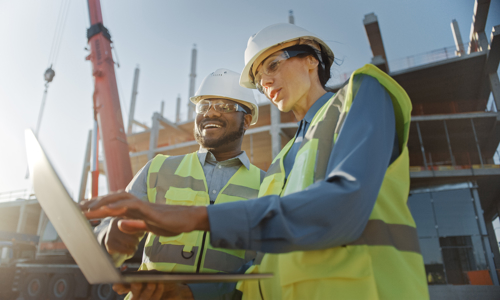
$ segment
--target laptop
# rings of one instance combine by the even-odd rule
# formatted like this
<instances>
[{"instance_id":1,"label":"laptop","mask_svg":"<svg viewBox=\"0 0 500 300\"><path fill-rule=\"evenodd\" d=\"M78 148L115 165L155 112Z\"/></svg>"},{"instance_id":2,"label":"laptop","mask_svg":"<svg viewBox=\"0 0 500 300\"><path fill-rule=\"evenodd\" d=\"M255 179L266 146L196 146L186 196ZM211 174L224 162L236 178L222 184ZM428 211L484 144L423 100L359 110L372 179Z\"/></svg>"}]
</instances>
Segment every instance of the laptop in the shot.
<instances>
[{"instance_id":1,"label":"laptop","mask_svg":"<svg viewBox=\"0 0 500 300\"><path fill-rule=\"evenodd\" d=\"M174 273L154 271L140 271L132 273L121 273L115 268L109 255L97 241L90 224L77 204L70 196L57 174L32 130L27 129L25 133L29 170L32 183L38 201L85 277L90 284L111 283L158 282L178 282L189 283L212 282L231 282L243 280L271 278L272 274L268 273L264 274L208 273Z\"/></svg>"}]
</instances>

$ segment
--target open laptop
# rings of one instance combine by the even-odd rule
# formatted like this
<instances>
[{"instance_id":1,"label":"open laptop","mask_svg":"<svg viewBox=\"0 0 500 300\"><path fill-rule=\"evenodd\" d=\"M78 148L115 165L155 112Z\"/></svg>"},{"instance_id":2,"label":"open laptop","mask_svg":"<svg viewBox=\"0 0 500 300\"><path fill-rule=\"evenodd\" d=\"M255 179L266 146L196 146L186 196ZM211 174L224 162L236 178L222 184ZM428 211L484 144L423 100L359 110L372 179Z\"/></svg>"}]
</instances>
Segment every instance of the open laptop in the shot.
<instances>
[{"instance_id":1,"label":"open laptop","mask_svg":"<svg viewBox=\"0 0 500 300\"><path fill-rule=\"evenodd\" d=\"M173 273L153 271L137 272L130 274L122 274L115 268L109 255L97 241L91 226L77 204L73 201L54 169L33 132L28 129L25 133L29 169L34 190L38 200L41 206L86 278L90 284L109 283L156 282L223 282L239 281L241 280L271 278L273 274L242 274L220 273Z\"/></svg>"}]
</instances>

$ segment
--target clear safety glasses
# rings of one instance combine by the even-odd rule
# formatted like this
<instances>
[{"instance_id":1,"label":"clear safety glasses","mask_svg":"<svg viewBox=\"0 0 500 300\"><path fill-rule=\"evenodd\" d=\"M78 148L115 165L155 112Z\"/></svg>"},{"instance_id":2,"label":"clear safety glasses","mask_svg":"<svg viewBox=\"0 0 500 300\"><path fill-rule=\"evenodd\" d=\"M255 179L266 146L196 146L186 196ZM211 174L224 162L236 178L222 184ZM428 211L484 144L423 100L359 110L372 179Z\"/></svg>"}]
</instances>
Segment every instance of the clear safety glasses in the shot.
<instances>
[{"instance_id":1,"label":"clear safety glasses","mask_svg":"<svg viewBox=\"0 0 500 300\"><path fill-rule=\"evenodd\" d=\"M281 64L290 58L298 56L304 54L309 54L314 56L319 62L323 64L321 57L321 52L313 48L306 45L296 45L277 52L271 55L261 64L259 69L254 77L254 82L256 86L260 93L264 94L264 89L261 83L262 75L272 76L276 74L279 70Z\"/></svg>"},{"instance_id":2,"label":"clear safety glasses","mask_svg":"<svg viewBox=\"0 0 500 300\"><path fill-rule=\"evenodd\" d=\"M203 114L207 113L212 106L216 112L223 113L229 113L237 111L243 112L247 115L247 111L241 106L236 103L227 100L221 99L204 99L196 104L196 114Z\"/></svg>"}]
</instances>

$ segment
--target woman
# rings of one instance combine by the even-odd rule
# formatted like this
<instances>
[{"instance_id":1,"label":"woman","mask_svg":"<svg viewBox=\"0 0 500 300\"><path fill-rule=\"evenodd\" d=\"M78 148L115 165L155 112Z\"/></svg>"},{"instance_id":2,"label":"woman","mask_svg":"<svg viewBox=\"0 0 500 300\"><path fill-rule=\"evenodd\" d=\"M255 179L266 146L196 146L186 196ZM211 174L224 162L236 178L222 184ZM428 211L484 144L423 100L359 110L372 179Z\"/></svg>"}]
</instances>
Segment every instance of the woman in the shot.
<instances>
[{"instance_id":1,"label":"woman","mask_svg":"<svg viewBox=\"0 0 500 300\"><path fill-rule=\"evenodd\" d=\"M372 65L367 65L353 73L347 83L335 94L327 91L325 86L330 76L330 68L334 60L334 54L325 42L312 33L292 24L276 24L265 28L250 38L245 54L245 65L239 84L248 88L256 88L283 112L292 111L299 122L297 133L273 161L260 188L259 198L243 202L223 204L211 207L169 207L161 211L141 204L133 213L122 210L119 202L114 204L115 213L144 220L136 223L148 230L171 235L194 230L210 230L212 247L256 250L267 254L258 258L248 272L274 272L275 278L268 280L242 282L238 287L243 293L244 299L429 299L423 261L419 248L415 225L406 203L409 190L409 162L407 144L410 120L411 104L406 92L390 77ZM112 201L103 201L94 207L103 206ZM89 212L90 217L98 214Z\"/></svg>"}]
</instances>

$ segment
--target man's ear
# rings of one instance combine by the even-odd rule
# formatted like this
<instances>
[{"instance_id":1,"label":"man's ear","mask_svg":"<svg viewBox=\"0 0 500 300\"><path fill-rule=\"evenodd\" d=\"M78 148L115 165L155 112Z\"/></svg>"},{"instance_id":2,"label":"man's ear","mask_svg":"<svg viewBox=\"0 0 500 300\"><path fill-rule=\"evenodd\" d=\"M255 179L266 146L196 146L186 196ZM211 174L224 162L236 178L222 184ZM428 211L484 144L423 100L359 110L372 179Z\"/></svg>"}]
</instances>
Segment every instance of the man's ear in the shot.
<instances>
[{"instance_id":1,"label":"man's ear","mask_svg":"<svg viewBox=\"0 0 500 300\"><path fill-rule=\"evenodd\" d=\"M250 126L250 124L252 120L252 115L250 114L245 114L244 117L244 126L245 132Z\"/></svg>"}]
</instances>

